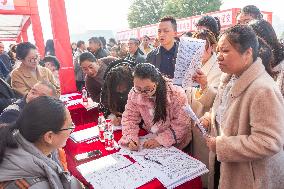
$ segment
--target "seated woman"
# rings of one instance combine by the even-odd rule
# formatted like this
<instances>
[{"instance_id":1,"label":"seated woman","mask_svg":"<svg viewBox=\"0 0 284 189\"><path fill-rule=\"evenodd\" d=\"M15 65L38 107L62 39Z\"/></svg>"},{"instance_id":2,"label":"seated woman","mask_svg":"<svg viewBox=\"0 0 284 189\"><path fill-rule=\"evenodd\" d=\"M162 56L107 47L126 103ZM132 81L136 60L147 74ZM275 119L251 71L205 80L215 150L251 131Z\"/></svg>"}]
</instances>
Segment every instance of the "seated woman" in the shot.
<instances>
[{"instance_id":1,"label":"seated woman","mask_svg":"<svg viewBox=\"0 0 284 189\"><path fill-rule=\"evenodd\" d=\"M42 96L33 100L27 104L14 125L5 126L0 128L0 132L1 136L6 136L0 138L1 145L0 148L0 186L5 186L2 188L21 188L21 182L26 188L45 189L49 188L56 189L72 189L81 188L78 181L71 177L68 172L65 165L60 161L62 154L58 149L64 147L71 132L74 128L69 111L66 108L62 102L51 97Z\"/></svg>"},{"instance_id":2,"label":"seated woman","mask_svg":"<svg viewBox=\"0 0 284 189\"><path fill-rule=\"evenodd\" d=\"M102 104L108 111L107 115L109 119L111 119L113 124L119 126L117 125L121 125L121 118L123 111L124 113L126 103L127 101L128 94L131 89L133 86L133 78L132 74L133 70L133 66L126 62L125 63L121 63L109 70L107 74L106 75L104 86L102 90L101 99Z\"/></svg>"},{"instance_id":3,"label":"seated woman","mask_svg":"<svg viewBox=\"0 0 284 189\"><path fill-rule=\"evenodd\" d=\"M274 188L283 188L284 182L284 153L283 149L284 131L284 101L280 91L276 84L266 71L258 55L259 44L255 33L249 26L241 25L236 25L223 33L218 43L217 52L218 63L221 70L226 73L222 79L217 95L212 108L212 112L207 114L201 119L204 126L209 126L211 136L206 139L207 145L210 151L209 164L209 188L213 188L218 186L218 179L216 179L216 175L218 168L215 163L221 162L220 171L220 175L219 188L226 189L253 188L261 189Z\"/></svg>"},{"instance_id":4,"label":"seated woman","mask_svg":"<svg viewBox=\"0 0 284 189\"><path fill-rule=\"evenodd\" d=\"M184 110L184 106L187 105L187 99L184 91L181 87L173 85L172 82L165 78L152 64L146 63L141 63L136 66L134 72L134 88L129 92L127 103L122 118L122 136L120 143L127 146L132 150L138 150L139 144L139 139L138 135L139 129L139 124L143 118L144 123L143 128L149 132L156 134L156 137L147 141L143 145L144 148L153 148L161 146L169 147L171 146L175 146L181 149L185 147L189 143L191 134L190 131L190 121L188 116Z\"/></svg>"},{"instance_id":5,"label":"seated woman","mask_svg":"<svg viewBox=\"0 0 284 189\"><path fill-rule=\"evenodd\" d=\"M51 83L56 87L58 95L60 95L60 89L58 84L55 80L50 70L39 65L40 58L37 50L35 46L32 44L28 42L24 42L17 45L16 54L17 57L21 62L20 66L12 71L11 76L11 84L12 88L16 90L18 92L23 95L26 95L37 82L42 81L47 81Z\"/></svg>"}]
</instances>

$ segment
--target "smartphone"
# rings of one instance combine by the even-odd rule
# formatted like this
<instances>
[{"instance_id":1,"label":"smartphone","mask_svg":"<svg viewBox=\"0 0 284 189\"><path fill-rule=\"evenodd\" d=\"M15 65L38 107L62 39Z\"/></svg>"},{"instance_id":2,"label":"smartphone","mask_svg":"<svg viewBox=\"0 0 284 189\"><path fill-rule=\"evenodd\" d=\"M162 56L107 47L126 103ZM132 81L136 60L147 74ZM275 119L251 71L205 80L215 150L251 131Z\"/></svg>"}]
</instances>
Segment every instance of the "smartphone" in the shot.
<instances>
[{"instance_id":1,"label":"smartphone","mask_svg":"<svg viewBox=\"0 0 284 189\"><path fill-rule=\"evenodd\" d=\"M100 150L96 150L92 151L80 154L75 155L75 159L78 161L81 161L89 158L93 158L95 157L97 158L102 156L102 154Z\"/></svg>"}]
</instances>

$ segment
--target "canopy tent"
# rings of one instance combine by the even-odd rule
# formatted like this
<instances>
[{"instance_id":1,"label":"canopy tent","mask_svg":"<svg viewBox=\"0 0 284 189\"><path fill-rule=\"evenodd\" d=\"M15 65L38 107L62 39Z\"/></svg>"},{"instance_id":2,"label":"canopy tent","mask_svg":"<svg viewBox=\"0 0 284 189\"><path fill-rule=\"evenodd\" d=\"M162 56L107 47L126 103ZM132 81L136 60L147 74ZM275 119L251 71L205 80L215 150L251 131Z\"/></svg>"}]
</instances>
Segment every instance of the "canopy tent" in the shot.
<instances>
[{"instance_id":1,"label":"canopy tent","mask_svg":"<svg viewBox=\"0 0 284 189\"><path fill-rule=\"evenodd\" d=\"M38 9L37 0L0 0L0 41L15 41L18 43L24 41L24 42L28 41L27 28L32 25L32 29L35 42L41 56L44 57L44 42L41 24ZM72 52L70 44L70 39L64 0L49 0L49 6L53 37L56 56L59 60L61 64L60 71L60 79L61 93L63 94L73 92L77 91L76 90L74 71L72 57Z\"/></svg>"}]
</instances>

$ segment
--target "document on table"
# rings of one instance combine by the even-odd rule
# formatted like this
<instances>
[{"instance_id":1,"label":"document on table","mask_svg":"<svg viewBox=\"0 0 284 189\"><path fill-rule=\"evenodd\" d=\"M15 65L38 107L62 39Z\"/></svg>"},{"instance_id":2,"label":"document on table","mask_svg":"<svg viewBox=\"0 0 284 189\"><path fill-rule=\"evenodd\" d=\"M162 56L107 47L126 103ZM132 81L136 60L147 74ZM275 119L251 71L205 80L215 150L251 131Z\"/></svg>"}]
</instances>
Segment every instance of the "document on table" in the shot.
<instances>
[{"instance_id":1,"label":"document on table","mask_svg":"<svg viewBox=\"0 0 284 189\"><path fill-rule=\"evenodd\" d=\"M193 75L195 74L197 70L201 68L201 62L202 56L204 52L206 41L201 39L197 39L189 37L181 37L180 40L177 56L175 68L174 75L173 83L181 86L185 89L189 88L190 87L197 86L198 84L192 80Z\"/></svg>"},{"instance_id":2,"label":"document on table","mask_svg":"<svg viewBox=\"0 0 284 189\"><path fill-rule=\"evenodd\" d=\"M168 188L174 188L186 182L204 174L208 172L206 165L199 161L191 157L187 154L181 151L174 147L167 148L163 147L154 149L147 150L147 154L143 156L141 155L132 155L130 156L140 164L152 171L163 185Z\"/></svg>"},{"instance_id":3,"label":"document on table","mask_svg":"<svg viewBox=\"0 0 284 189\"><path fill-rule=\"evenodd\" d=\"M138 163L133 163L122 155L115 153L90 162L79 166L77 168L88 182L95 188L103 189L107 189L111 188L116 189L134 189L150 181L155 177L148 168L146 169Z\"/></svg>"},{"instance_id":4,"label":"document on table","mask_svg":"<svg viewBox=\"0 0 284 189\"><path fill-rule=\"evenodd\" d=\"M93 126L93 127L78 131L74 132L70 134L70 138L75 142L83 142L91 139L96 138L99 136L99 130L98 126Z\"/></svg>"},{"instance_id":5,"label":"document on table","mask_svg":"<svg viewBox=\"0 0 284 189\"><path fill-rule=\"evenodd\" d=\"M149 149L143 149L143 145L146 140L154 138L158 135L151 133L150 133L144 136L139 137L139 145L140 143L138 151L133 151L129 150L126 146L121 145L121 149L120 149L119 153L123 155L143 155L147 154Z\"/></svg>"}]
</instances>

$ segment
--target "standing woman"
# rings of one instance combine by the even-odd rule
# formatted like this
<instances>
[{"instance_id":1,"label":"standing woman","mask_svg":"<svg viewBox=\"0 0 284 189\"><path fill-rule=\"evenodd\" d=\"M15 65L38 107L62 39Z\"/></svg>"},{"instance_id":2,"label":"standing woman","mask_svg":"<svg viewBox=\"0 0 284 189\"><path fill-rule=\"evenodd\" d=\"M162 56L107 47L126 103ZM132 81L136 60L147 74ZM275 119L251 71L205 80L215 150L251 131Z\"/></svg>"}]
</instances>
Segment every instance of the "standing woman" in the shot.
<instances>
[{"instance_id":1,"label":"standing woman","mask_svg":"<svg viewBox=\"0 0 284 189\"><path fill-rule=\"evenodd\" d=\"M122 116L122 136L120 143L127 146L132 150L138 150L139 142L138 131L139 133L139 124L143 118L144 123L143 127L146 131L156 134L155 138L147 140L143 145L144 148L155 148L161 146L169 147L171 146L175 146L181 149L185 147L190 142L190 122L189 118L184 110L184 106L187 105L187 100L185 92L181 87L172 85L172 82L163 77L159 71L152 64L146 63L141 63L136 66L134 72L134 81L133 79L134 86L129 94L125 110Z\"/></svg>"},{"instance_id":2,"label":"standing woman","mask_svg":"<svg viewBox=\"0 0 284 189\"><path fill-rule=\"evenodd\" d=\"M284 130L284 101L279 89L273 80L265 70L260 58L258 58L258 41L254 32L249 26L241 25L237 25L226 30L219 40L217 48L218 53L217 56L220 69L226 73L222 78L215 101L214 102L211 113L206 114L201 120L205 126L210 126L211 137L206 138L210 152L209 167L210 171L209 176L209 189L213 188L215 181L215 188L219 187L217 177L218 167L214 164L220 161L220 173L219 188L224 189L274 189L283 188L284 182L284 154L283 150ZM213 180L215 172L215 180Z\"/></svg>"},{"instance_id":3,"label":"standing woman","mask_svg":"<svg viewBox=\"0 0 284 189\"><path fill-rule=\"evenodd\" d=\"M64 159L64 153L61 148L65 146L67 140L71 132L75 127L73 126L70 114L62 102L51 97L42 96L33 100L26 105L15 124L14 125L4 126L0 128L0 144L0 188L12 188L14 189L19 188L48 189L77 189L81 188L78 181L73 177L71 177L67 169Z\"/></svg>"},{"instance_id":4,"label":"standing woman","mask_svg":"<svg viewBox=\"0 0 284 189\"><path fill-rule=\"evenodd\" d=\"M217 93L217 90L220 82L220 78L222 73L218 65L215 51L214 53L217 42L215 35L211 31L207 30L200 30L195 32L192 37L205 40L206 42L204 53L201 60L202 65L201 69L197 71L193 77L193 81L194 80L200 85L199 89L193 87L187 90L186 94L187 93L189 104L198 117L203 116L205 112L208 112L212 106ZM190 144L190 152L193 156L201 161L208 166L209 162L209 152L205 142L197 127L192 127L192 140ZM207 187L208 175L206 174L201 176L204 189Z\"/></svg>"},{"instance_id":5,"label":"standing woman","mask_svg":"<svg viewBox=\"0 0 284 189\"><path fill-rule=\"evenodd\" d=\"M55 80L50 70L39 65L39 63L40 59L39 54L35 46L29 42L25 42L17 45L16 51L16 55L17 57L21 62L20 66L12 71L11 76L11 87L22 95L26 95L31 89L34 85L40 81L47 81L51 83L56 87L58 95L60 94L60 89L58 84Z\"/></svg>"}]
</instances>

